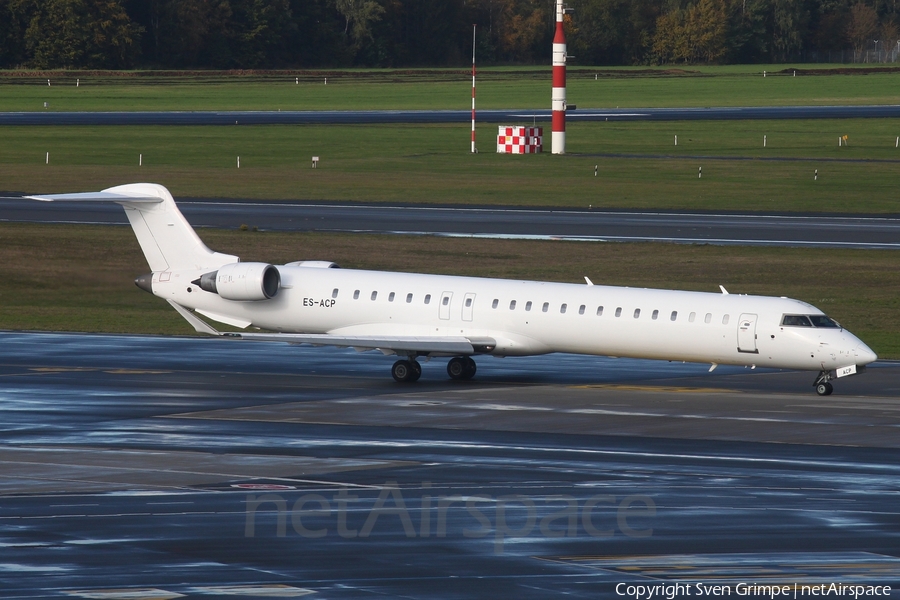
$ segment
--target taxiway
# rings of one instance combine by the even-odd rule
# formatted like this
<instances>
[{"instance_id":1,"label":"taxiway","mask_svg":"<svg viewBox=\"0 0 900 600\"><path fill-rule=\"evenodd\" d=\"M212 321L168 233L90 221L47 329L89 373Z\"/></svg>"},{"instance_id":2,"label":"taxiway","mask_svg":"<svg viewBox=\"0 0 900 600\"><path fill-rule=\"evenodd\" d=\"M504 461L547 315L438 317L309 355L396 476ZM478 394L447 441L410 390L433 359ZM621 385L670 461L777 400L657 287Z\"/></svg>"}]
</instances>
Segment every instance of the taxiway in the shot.
<instances>
[{"instance_id":1,"label":"taxiway","mask_svg":"<svg viewBox=\"0 0 900 600\"><path fill-rule=\"evenodd\" d=\"M0 332L0 585L4 598L193 598L224 597L585 598L614 597L615 584L825 582L900 585L898 494L900 490L900 364L878 362L865 375L841 380L827 400L812 393L812 374L719 367L712 375L701 365L557 355L519 359L480 358L477 379L464 383L447 380L443 361L426 362L422 379L415 385L396 385L387 374L391 359L372 353L210 339Z\"/></svg>"}]
</instances>

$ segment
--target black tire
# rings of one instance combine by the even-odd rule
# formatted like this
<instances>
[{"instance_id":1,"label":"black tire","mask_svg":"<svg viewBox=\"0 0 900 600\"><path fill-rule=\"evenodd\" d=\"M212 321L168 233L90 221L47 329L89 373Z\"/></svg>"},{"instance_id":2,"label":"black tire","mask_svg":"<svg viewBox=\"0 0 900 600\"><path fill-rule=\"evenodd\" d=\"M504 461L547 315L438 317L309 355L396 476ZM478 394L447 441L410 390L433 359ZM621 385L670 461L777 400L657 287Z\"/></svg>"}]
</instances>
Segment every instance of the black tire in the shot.
<instances>
[{"instance_id":1,"label":"black tire","mask_svg":"<svg viewBox=\"0 0 900 600\"><path fill-rule=\"evenodd\" d=\"M829 382L824 382L816 385L816 393L820 396L827 396L831 395L833 391L833 385Z\"/></svg>"},{"instance_id":2,"label":"black tire","mask_svg":"<svg viewBox=\"0 0 900 600\"><path fill-rule=\"evenodd\" d=\"M398 382L406 382L411 380L411 377L415 371L410 361L406 360L398 360L393 364L391 372L393 378Z\"/></svg>"},{"instance_id":3,"label":"black tire","mask_svg":"<svg viewBox=\"0 0 900 600\"><path fill-rule=\"evenodd\" d=\"M465 357L466 365L466 370L463 379L468 380L473 378L477 370L477 366L474 360L470 357Z\"/></svg>"},{"instance_id":4,"label":"black tire","mask_svg":"<svg viewBox=\"0 0 900 600\"><path fill-rule=\"evenodd\" d=\"M448 362L447 369L448 376L452 379L457 380L466 379L467 368L466 357L454 357Z\"/></svg>"},{"instance_id":5,"label":"black tire","mask_svg":"<svg viewBox=\"0 0 900 600\"><path fill-rule=\"evenodd\" d=\"M412 382L418 381L422 374L422 369L420 364L417 361L413 360L409 361L411 365L412 369L410 377L407 381Z\"/></svg>"}]
</instances>

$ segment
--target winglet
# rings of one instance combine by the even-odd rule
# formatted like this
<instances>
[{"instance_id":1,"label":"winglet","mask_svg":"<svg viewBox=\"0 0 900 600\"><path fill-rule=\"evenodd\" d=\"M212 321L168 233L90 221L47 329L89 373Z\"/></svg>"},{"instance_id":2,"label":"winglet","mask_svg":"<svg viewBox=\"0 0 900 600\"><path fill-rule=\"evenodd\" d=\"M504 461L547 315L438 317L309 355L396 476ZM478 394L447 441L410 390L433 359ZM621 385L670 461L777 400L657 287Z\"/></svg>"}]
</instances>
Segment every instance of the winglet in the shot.
<instances>
[{"instance_id":1,"label":"winglet","mask_svg":"<svg viewBox=\"0 0 900 600\"><path fill-rule=\"evenodd\" d=\"M212 327L204 321L192 313L184 307L171 300L166 301L184 318L192 325L197 332L218 336L224 335Z\"/></svg>"},{"instance_id":2,"label":"winglet","mask_svg":"<svg viewBox=\"0 0 900 600\"><path fill-rule=\"evenodd\" d=\"M719 285L719 287L723 295L729 295L729 292L721 285Z\"/></svg>"},{"instance_id":3,"label":"winglet","mask_svg":"<svg viewBox=\"0 0 900 600\"><path fill-rule=\"evenodd\" d=\"M584 276L585 281L588 286L592 286L594 285L592 281L586 276Z\"/></svg>"}]
</instances>

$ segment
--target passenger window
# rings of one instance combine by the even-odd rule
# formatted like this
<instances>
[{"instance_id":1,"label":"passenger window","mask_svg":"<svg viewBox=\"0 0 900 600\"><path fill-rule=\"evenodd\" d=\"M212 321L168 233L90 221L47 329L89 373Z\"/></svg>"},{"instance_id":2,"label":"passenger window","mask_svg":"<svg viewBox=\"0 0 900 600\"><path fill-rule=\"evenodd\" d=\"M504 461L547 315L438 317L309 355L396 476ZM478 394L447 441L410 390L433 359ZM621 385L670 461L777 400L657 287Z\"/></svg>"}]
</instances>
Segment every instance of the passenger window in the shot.
<instances>
[{"instance_id":1,"label":"passenger window","mask_svg":"<svg viewBox=\"0 0 900 600\"><path fill-rule=\"evenodd\" d=\"M671 315L670 316L670 320L674 322L677 318L677 311L672 311Z\"/></svg>"},{"instance_id":2,"label":"passenger window","mask_svg":"<svg viewBox=\"0 0 900 600\"><path fill-rule=\"evenodd\" d=\"M639 318L641 313L641 309L637 308L639 309L635 309L634 314L634 318L637 319Z\"/></svg>"},{"instance_id":3,"label":"passenger window","mask_svg":"<svg viewBox=\"0 0 900 600\"><path fill-rule=\"evenodd\" d=\"M704 322L708 324L710 323L712 318L712 314L711 313L707 313L705 316Z\"/></svg>"},{"instance_id":4,"label":"passenger window","mask_svg":"<svg viewBox=\"0 0 900 600\"><path fill-rule=\"evenodd\" d=\"M617 307L615 313L615 317L620 317L622 312L622 308L621 307Z\"/></svg>"},{"instance_id":5,"label":"passenger window","mask_svg":"<svg viewBox=\"0 0 900 600\"><path fill-rule=\"evenodd\" d=\"M652 320L657 320L659 315L659 310L654 310L651 316Z\"/></svg>"},{"instance_id":6,"label":"passenger window","mask_svg":"<svg viewBox=\"0 0 900 600\"><path fill-rule=\"evenodd\" d=\"M411 303L413 299L413 295L412 293L408 293L406 298L406 302L409 303Z\"/></svg>"},{"instance_id":7,"label":"passenger window","mask_svg":"<svg viewBox=\"0 0 900 600\"><path fill-rule=\"evenodd\" d=\"M579 315L583 315L585 312L586 307L585 305L581 305L579 308Z\"/></svg>"},{"instance_id":8,"label":"passenger window","mask_svg":"<svg viewBox=\"0 0 900 600\"><path fill-rule=\"evenodd\" d=\"M426 305L430 304L431 296L430 294L426 294L424 298L424 304L426 304Z\"/></svg>"},{"instance_id":9,"label":"passenger window","mask_svg":"<svg viewBox=\"0 0 900 600\"><path fill-rule=\"evenodd\" d=\"M338 288L334 288L331 297L334 299L338 297L338 292L339 292Z\"/></svg>"},{"instance_id":10,"label":"passenger window","mask_svg":"<svg viewBox=\"0 0 900 600\"><path fill-rule=\"evenodd\" d=\"M495 309L498 307L499 301L498 299L494 299L492 303L492 308Z\"/></svg>"},{"instance_id":11,"label":"passenger window","mask_svg":"<svg viewBox=\"0 0 900 600\"><path fill-rule=\"evenodd\" d=\"M531 301L527 301L525 306L525 310L528 311L530 311L532 307L532 303Z\"/></svg>"},{"instance_id":12,"label":"passenger window","mask_svg":"<svg viewBox=\"0 0 900 600\"><path fill-rule=\"evenodd\" d=\"M377 291L373 291L371 295L371 300L374 301L376 300L377 296Z\"/></svg>"},{"instance_id":13,"label":"passenger window","mask_svg":"<svg viewBox=\"0 0 900 600\"><path fill-rule=\"evenodd\" d=\"M722 323L723 325L727 325L729 323L730 317L727 313L723 316Z\"/></svg>"},{"instance_id":14,"label":"passenger window","mask_svg":"<svg viewBox=\"0 0 900 600\"><path fill-rule=\"evenodd\" d=\"M565 314L567 309L567 305L568 304L564 303L561 305L560 312L561 314Z\"/></svg>"},{"instance_id":15,"label":"passenger window","mask_svg":"<svg viewBox=\"0 0 900 600\"><path fill-rule=\"evenodd\" d=\"M689 322L693 323L694 322L696 317L696 313L695 312L691 312L689 315Z\"/></svg>"},{"instance_id":16,"label":"passenger window","mask_svg":"<svg viewBox=\"0 0 900 600\"><path fill-rule=\"evenodd\" d=\"M358 299L360 294L360 290L355 290L353 295L353 299L356 300Z\"/></svg>"},{"instance_id":17,"label":"passenger window","mask_svg":"<svg viewBox=\"0 0 900 600\"><path fill-rule=\"evenodd\" d=\"M448 306L450 299L447 295L442 298L442 302L443 306Z\"/></svg>"},{"instance_id":18,"label":"passenger window","mask_svg":"<svg viewBox=\"0 0 900 600\"><path fill-rule=\"evenodd\" d=\"M389 299L388 297L389 302L393 302L395 298L395 293L393 292L392 291L389 295Z\"/></svg>"},{"instance_id":19,"label":"passenger window","mask_svg":"<svg viewBox=\"0 0 900 600\"><path fill-rule=\"evenodd\" d=\"M515 310L516 306L516 300L512 300L510 303L509 308L511 310Z\"/></svg>"},{"instance_id":20,"label":"passenger window","mask_svg":"<svg viewBox=\"0 0 900 600\"><path fill-rule=\"evenodd\" d=\"M600 306L598 306L596 313L597 316L602 316L604 308L602 305Z\"/></svg>"},{"instance_id":21,"label":"passenger window","mask_svg":"<svg viewBox=\"0 0 900 600\"><path fill-rule=\"evenodd\" d=\"M465 306L468 308L472 306L472 298L466 298L465 302Z\"/></svg>"},{"instance_id":22,"label":"passenger window","mask_svg":"<svg viewBox=\"0 0 900 600\"><path fill-rule=\"evenodd\" d=\"M544 313L548 312L549 307L549 303L548 302L544 302L542 306L542 312L544 312Z\"/></svg>"}]
</instances>

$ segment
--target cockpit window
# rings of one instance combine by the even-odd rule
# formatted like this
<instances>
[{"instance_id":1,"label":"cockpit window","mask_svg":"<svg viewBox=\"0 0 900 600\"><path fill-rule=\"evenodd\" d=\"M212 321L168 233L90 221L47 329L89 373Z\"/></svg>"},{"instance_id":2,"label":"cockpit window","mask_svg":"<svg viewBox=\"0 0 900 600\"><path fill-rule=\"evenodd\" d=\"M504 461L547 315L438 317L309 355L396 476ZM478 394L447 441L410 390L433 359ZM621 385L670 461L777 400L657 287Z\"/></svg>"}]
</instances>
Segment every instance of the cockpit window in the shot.
<instances>
[{"instance_id":1,"label":"cockpit window","mask_svg":"<svg viewBox=\"0 0 900 600\"><path fill-rule=\"evenodd\" d=\"M782 326L808 327L831 328L839 328L840 326L836 321L824 315L784 315L782 322Z\"/></svg>"},{"instance_id":2,"label":"cockpit window","mask_svg":"<svg viewBox=\"0 0 900 600\"><path fill-rule=\"evenodd\" d=\"M803 315L786 315L783 317L782 326L790 326L811 327L812 325L808 317Z\"/></svg>"},{"instance_id":3,"label":"cockpit window","mask_svg":"<svg viewBox=\"0 0 900 600\"><path fill-rule=\"evenodd\" d=\"M829 317L824 315L811 315L810 319L815 327L832 328L840 328L840 324L835 321Z\"/></svg>"}]
</instances>

